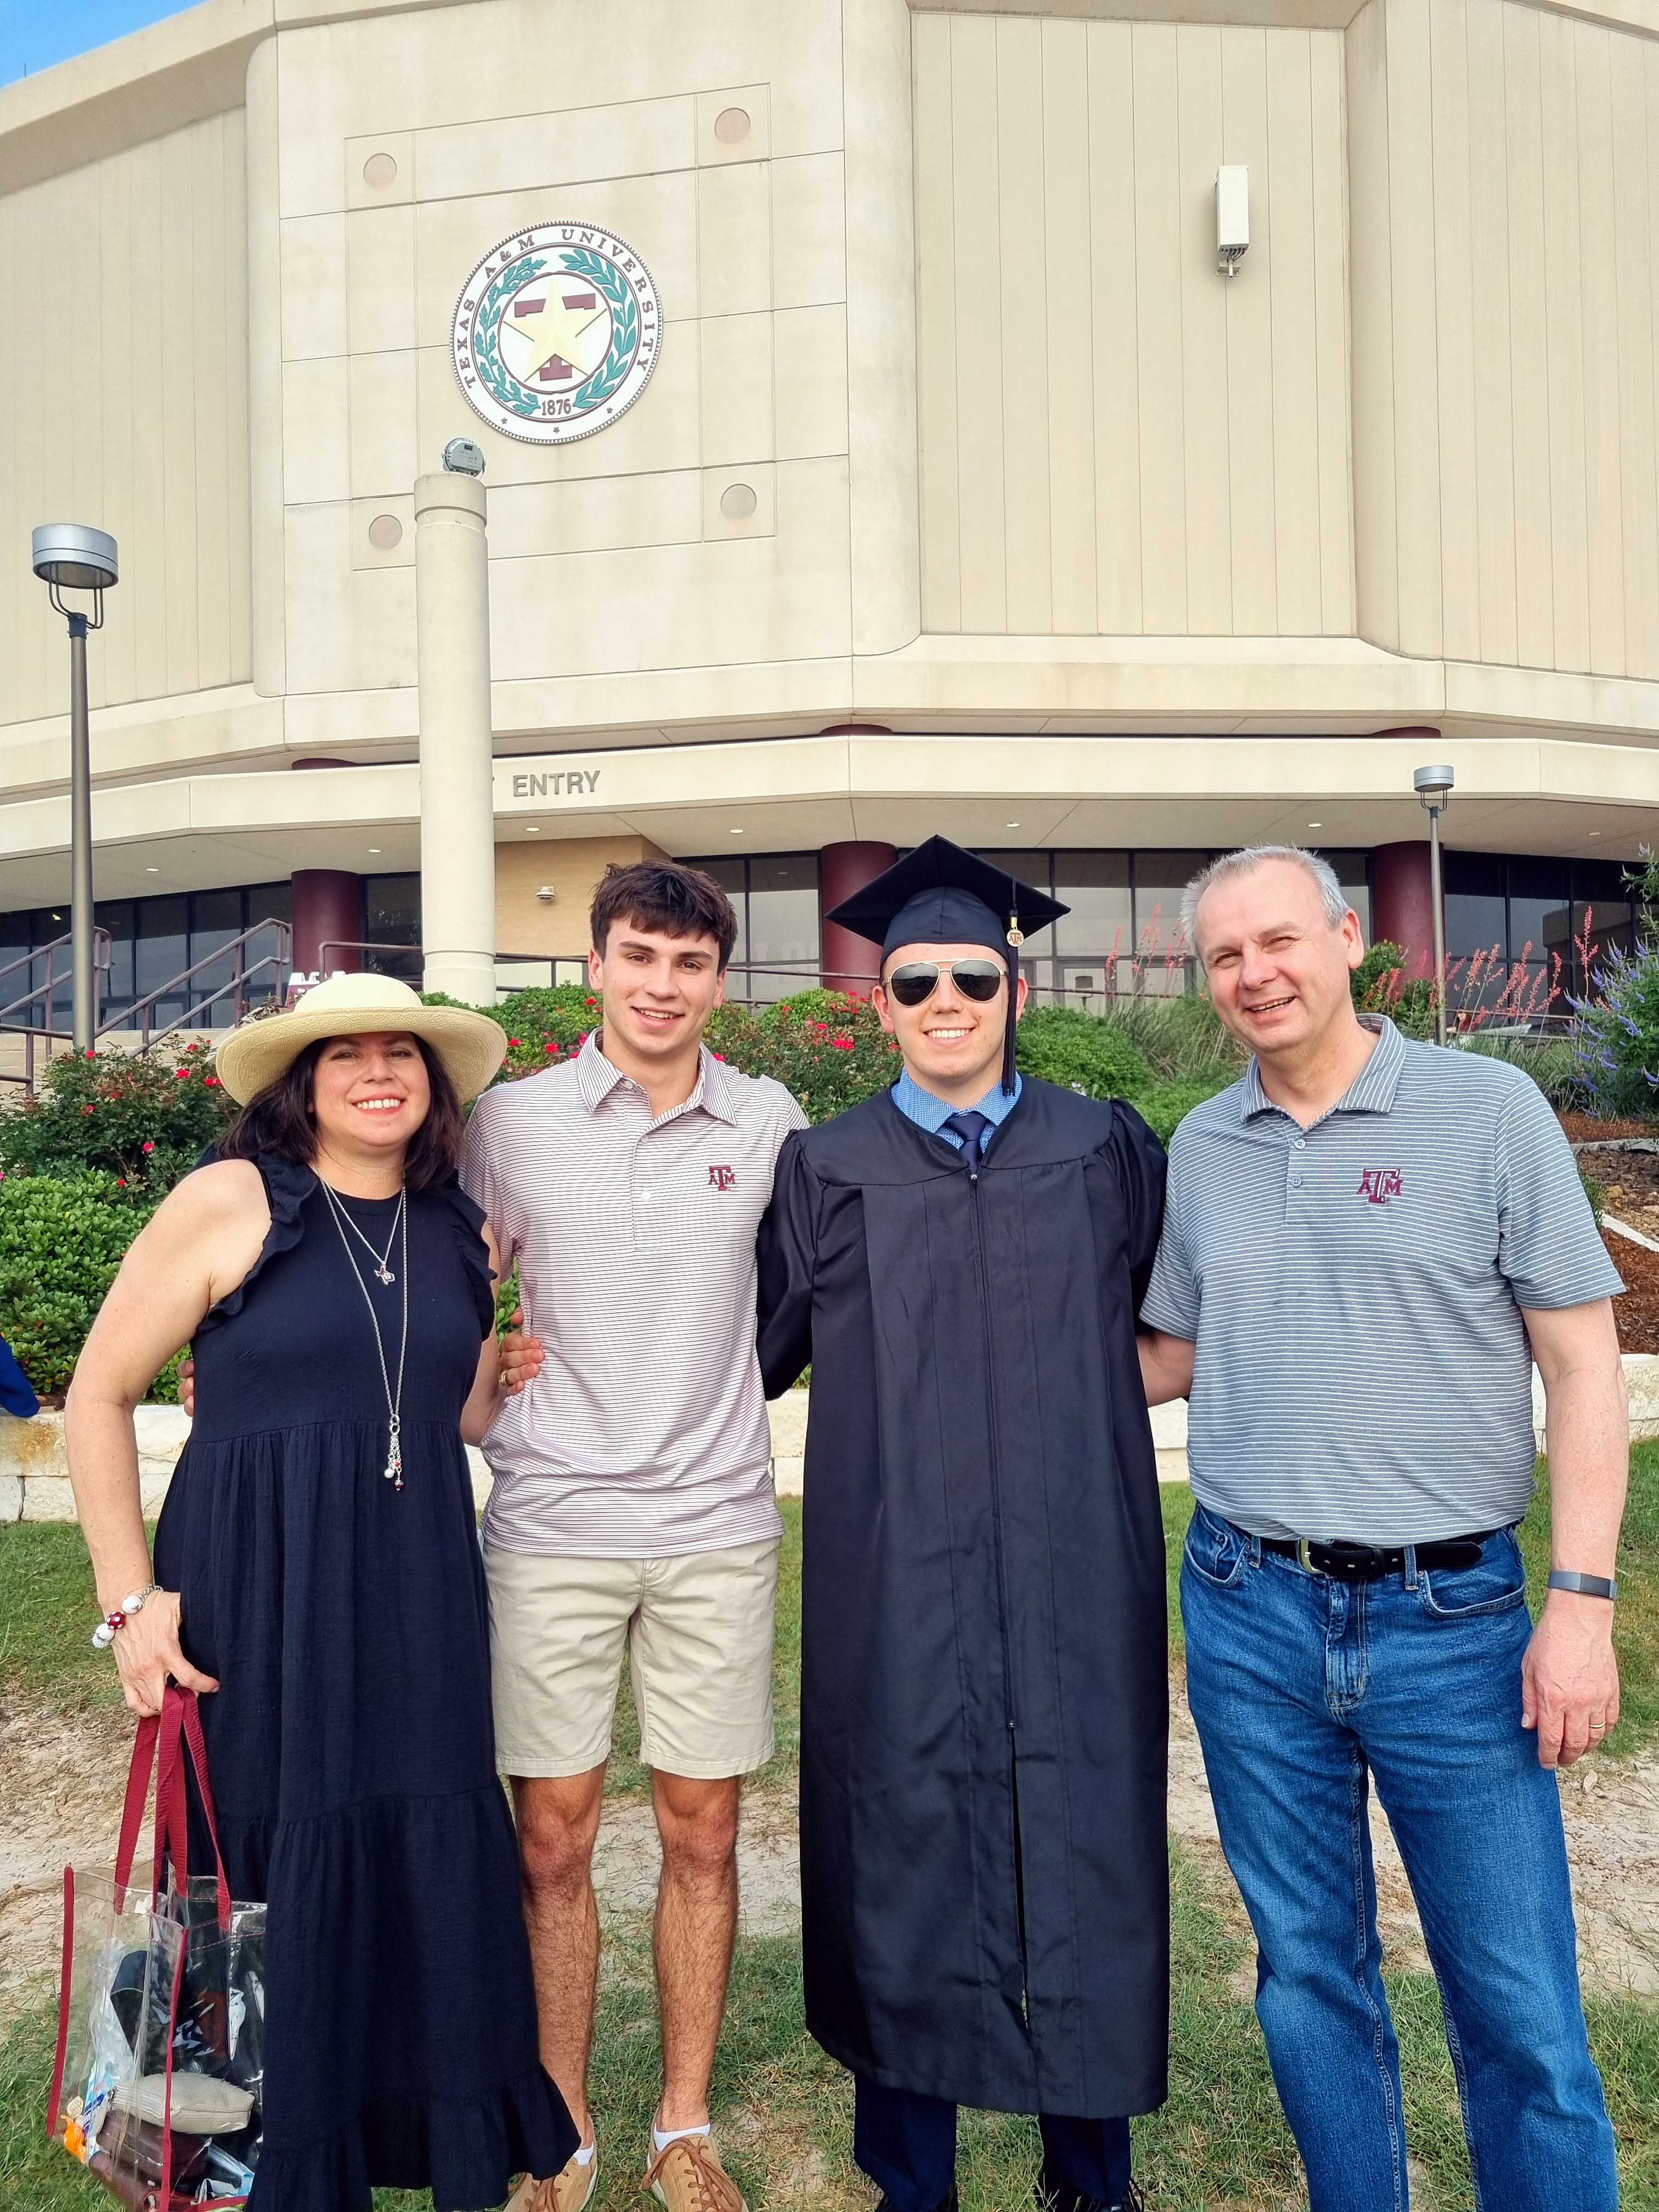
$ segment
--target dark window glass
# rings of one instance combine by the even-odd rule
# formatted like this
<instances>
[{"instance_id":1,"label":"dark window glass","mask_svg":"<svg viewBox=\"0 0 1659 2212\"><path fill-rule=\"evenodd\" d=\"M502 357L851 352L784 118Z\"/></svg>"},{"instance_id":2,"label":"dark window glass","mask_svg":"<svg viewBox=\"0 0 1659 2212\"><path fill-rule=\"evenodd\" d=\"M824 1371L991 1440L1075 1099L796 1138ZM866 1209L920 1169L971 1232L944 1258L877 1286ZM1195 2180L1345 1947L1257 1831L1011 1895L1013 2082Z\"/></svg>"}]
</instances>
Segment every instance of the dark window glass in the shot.
<instances>
[{"instance_id":1,"label":"dark window glass","mask_svg":"<svg viewBox=\"0 0 1659 2212\"><path fill-rule=\"evenodd\" d=\"M696 859L686 863L707 874L728 896L736 914L738 930L730 962L741 970L750 959L746 888L746 864L742 859L722 858ZM751 978L741 973L730 977L728 991L732 999L747 1001L751 996Z\"/></svg>"},{"instance_id":2,"label":"dark window glass","mask_svg":"<svg viewBox=\"0 0 1659 2212\"><path fill-rule=\"evenodd\" d=\"M248 974L245 992L248 1004L255 1006L282 994L287 978L277 957L278 941L273 931L259 930L259 925L270 921L292 924L292 897L290 883L283 882L251 886L245 894L246 927L258 931L246 947Z\"/></svg>"},{"instance_id":3,"label":"dark window glass","mask_svg":"<svg viewBox=\"0 0 1659 2212\"><path fill-rule=\"evenodd\" d=\"M234 981L236 963L232 954L211 957L241 935L243 928L243 893L239 890L219 890L194 894L190 900L190 965L194 968L205 959L209 963L191 976L190 985L194 1026L224 1026L237 1018L234 991L214 996Z\"/></svg>"},{"instance_id":4,"label":"dark window glass","mask_svg":"<svg viewBox=\"0 0 1659 2212\"><path fill-rule=\"evenodd\" d=\"M1133 855L1135 946L1140 989L1148 995L1181 995L1194 988L1194 965L1180 930L1180 908L1186 884L1208 862L1209 854L1197 850L1139 852Z\"/></svg>"},{"instance_id":5,"label":"dark window glass","mask_svg":"<svg viewBox=\"0 0 1659 2212\"><path fill-rule=\"evenodd\" d=\"M1509 910L1508 957L1511 965L1524 963L1528 972L1524 1005L1540 1012L1549 988L1547 980L1540 985L1534 979L1557 973L1564 988L1570 981L1571 915L1569 892L1569 865L1565 860L1544 857L1515 857L1508 864ZM1555 970L1552 956L1561 963Z\"/></svg>"},{"instance_id":6,"label":"dark window glass","mask_svg":"<svg viewBox=\"0 0 1659 2212\"><path fill-rule=\"evenodd\" d=\"M1055 857L1055 896L1072 910L1054 925L1055 983L1065 1002L1097 1011L1105 997L1128 985L1133 945L1129 855L1122 851L1060 851Z\"/></svg>"},{"instance_id":7,"label":"dark window glass","mask_svg":"<svg viewBox=\"0 0 1659 2212\"><path fill-rule=\"evenodd\" d=\"M1362 849L1320 849L1320 855L1333 867L1348 904L1356 913L1367 944L1370 942L1371 925L1369 880L1369 854Z\"/></svg>"},{"instance_id":8,"label":"dark window glass","mask_svg":"<svg viewBox=\"0 0 1659 2212\"><path fill-rule=\"evenodd\" d=\"M131 900L97 903L94 911L97 925L108 932L111 940L111 965L105 977L103 1008L106 1014L131 1006L134 996L136 903Z\"/></svg>"},{"instance_id":9,"label":"dark window glass","mask_svg":"<svg viewBox=\"0 0 1659 2212\"><path fill-rule=\"evenodd\" d=\"M188 900L181 896L137 901L135 988L141 1000L168 983L188 965ZM188 1010L183 987L157 1001L149 1012L149 1025L153 1030L180 1019Z\"/></svg>"},{"instance_id":10,"label":"dark window glass","mask_svg":"<svg viewBox=\"0 0 1659 2212\"><path fill-rule=\"evenodd\" d=\"M415 872L392 875L368 876L363 879L364 904L363 941L392 947L410 946L409 953L390 951L364 953L362 964L372 972L386 974L419 988L422 977L420 877Z\"/></svg>"},{"instance_id":11,"label":"dark window glass","mask_svg":"<svg viewBox=\"0 0 1659 2212\"><path fill-rule=\"evenodd\" d=\"M757 1000L773 1000L799 987L791 981L791 972L815 981L820 960L817 858L813 854L753 855L747 862L748 942L750 960L763 970L781 969L784 974L762 972L754 976L751 995Z\"/></svg>"},{"instance_id":12,"label":"dark window glass","mask_svg":"<svg viewBox=\"0 0 1659 2212\"><path fill-rule=\"evenodd\" d=\"M1501 856L1469 853L1449 853L1443 860L1446 951L1449 963L1461 960L1466 966L1478 955L1483 956L1483 968L1494 962L1500 967L1507 961L1507 936L1503 861ZM1460 987L1449 975L1447 1003L1451 1004Z\"/></svg>"},{"instance_id":13,"label":"dark window glass","mask_svg":"<svg viewBox=\"0 0 1659 2212\"><path fill-rule=\"evenodd\" d=\"M31 992L39 978L29 956L33 941L33 917L27 910L0 915L0 1021L13 1023L39 1022L33 1007L17 1005Z\"/></svg>"}]
</instances>

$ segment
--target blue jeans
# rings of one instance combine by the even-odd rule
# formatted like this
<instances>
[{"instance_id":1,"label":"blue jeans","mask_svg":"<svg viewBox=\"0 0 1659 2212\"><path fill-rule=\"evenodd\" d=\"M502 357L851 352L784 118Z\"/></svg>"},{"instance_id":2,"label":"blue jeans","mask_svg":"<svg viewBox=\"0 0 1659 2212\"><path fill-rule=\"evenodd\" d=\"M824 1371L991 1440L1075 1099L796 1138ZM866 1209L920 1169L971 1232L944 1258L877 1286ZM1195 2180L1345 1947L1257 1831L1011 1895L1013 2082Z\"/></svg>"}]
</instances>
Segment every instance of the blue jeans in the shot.
<instances>
[{"instance_id":1,"label":"blue jeans","mask_svg":"<svg viewBox=\"0 0 1659 2212\"><path fill-rule=\"evenodd\" d=\"M1479 2206L1486 2212L1613 2212L1618 2197L1613 2137L1583 2018L1565 1845L1555 1776L1538 1765L1534 1736L1521 1727L1521 1662L1530 1633L1519 1547L1509 1533L1492 1537L1475 1566L1454 1571L1417 1567L1362 1585L1313 1574L1200 1505L1188 1530L1181 1583L1189 1692L1224 1846L1259 1942L1256 2007L1279 2096L1308 2172L1312 2212L1406 2212L1407 2185L1398 2050L1382 1985L1366 1797L1372 1774L1409 1875L1443 2002Z\"/></svg>"},{"instance_id":2,"label":"blue jeans","mask_svg":"<svg viewBox=\"0 0 1659 2212\"><path fill-rule=\"evenodd\" d=\"M957 2106L950 2101L913 2092L889 2089L860 2075L855 2081L854 2154L856 2161L899 2212L933 2212L948 2198L954 2182ZM1039 2121L1045 2166L1051 2175L1107 2206L1127 2196L1131 2177L1130 2130L1127 2118L1091 2120L1042 2115Z\"/></svg>"}]
</instances>

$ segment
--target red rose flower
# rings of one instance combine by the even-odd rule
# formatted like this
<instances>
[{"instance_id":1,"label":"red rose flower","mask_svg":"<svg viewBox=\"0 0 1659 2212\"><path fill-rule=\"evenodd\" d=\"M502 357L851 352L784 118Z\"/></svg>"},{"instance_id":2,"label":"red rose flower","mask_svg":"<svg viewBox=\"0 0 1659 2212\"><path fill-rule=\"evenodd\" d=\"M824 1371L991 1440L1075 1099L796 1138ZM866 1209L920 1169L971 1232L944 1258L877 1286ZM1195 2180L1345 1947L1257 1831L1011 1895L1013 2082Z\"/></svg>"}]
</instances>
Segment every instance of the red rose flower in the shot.
<instances>
[{"instance_id":1,"label":"red rose flower","mask_svg":"<svg viewBox=\"0 0 1659 2212\"><path fill-rule=\"evenodd\" d=\"M520 1047L520 1040L516 1037L509 1037L507 1041L509 1048L514 1048Z\"/></svg>"},{"instance_id":2,"label":"red rose flower","mask_svg":"<svg viewBox=\"0 0 1659 2212\"><path fill-rule=\"evenodd\" d=\"M148 1154L155 1151L155 1145L153 1140L145 1140L142 1146L141 1149L143 1153Z\"/></svg>"},{"instance_id":3,"label":"red rose flower","mask_svg":"<svg viewBox=\"0 0 1659 2212\"><path fill-rule=\"evenodd\" d=\"M207 1087L220 1087L219 1079L216 1076L210 1074L205 1077L204 1081Z\"/></svg>"}]
</instances>

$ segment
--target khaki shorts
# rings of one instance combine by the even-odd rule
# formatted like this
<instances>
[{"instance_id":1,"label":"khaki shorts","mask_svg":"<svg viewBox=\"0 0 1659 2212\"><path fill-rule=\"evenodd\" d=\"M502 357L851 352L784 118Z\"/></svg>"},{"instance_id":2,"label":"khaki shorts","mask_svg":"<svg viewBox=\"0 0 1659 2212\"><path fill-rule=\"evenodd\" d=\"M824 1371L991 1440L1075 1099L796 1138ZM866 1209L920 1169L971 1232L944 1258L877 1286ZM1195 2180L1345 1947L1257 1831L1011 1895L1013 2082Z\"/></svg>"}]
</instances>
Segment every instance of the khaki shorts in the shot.
<instances>
[{"instance_id":1,"label":"khaki shorts","mask_svg":"<svg viewBox=\"0 0 1659 2212\"><path fill-rule=\"evenodd\" d=\"M715 1552L647 1560L547 1557L486 1547L484 1555L490 1602L494 1712L498 1768L517 1778L562 1778L586 1772L608 1759L624 1649L641 1730L641 1759L650 1767L696 1780L732 1778L764 1765L773 1751L772 1661L778 1541L769 1540Z\"/></svg>"}]
</instances>

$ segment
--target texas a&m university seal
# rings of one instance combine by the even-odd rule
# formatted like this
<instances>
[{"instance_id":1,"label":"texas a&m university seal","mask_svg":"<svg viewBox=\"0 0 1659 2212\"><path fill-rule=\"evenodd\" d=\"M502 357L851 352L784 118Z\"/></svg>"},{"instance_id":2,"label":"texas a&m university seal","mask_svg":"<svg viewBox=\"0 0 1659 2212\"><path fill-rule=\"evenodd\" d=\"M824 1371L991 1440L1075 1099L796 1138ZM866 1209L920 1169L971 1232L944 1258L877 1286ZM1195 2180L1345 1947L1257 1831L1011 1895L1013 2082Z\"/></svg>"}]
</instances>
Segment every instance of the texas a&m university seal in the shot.
<instances>
[{"instance_id":1,"label":"texas a&m university seal","mask_svg":"<svg viewBox=\"0 0 1659 2212\"><path fill-rule=\"evenodd\" d=\"M559 222L512 233L475 267L461 290L453 327L453 360L463 392L474 410L497 431L524 441L552 445L573 442L605 428L637 399L653 368L660 341L660 305L653 281L639 256L620 238L600 225Z\"/></svg>"}]
</instances>

